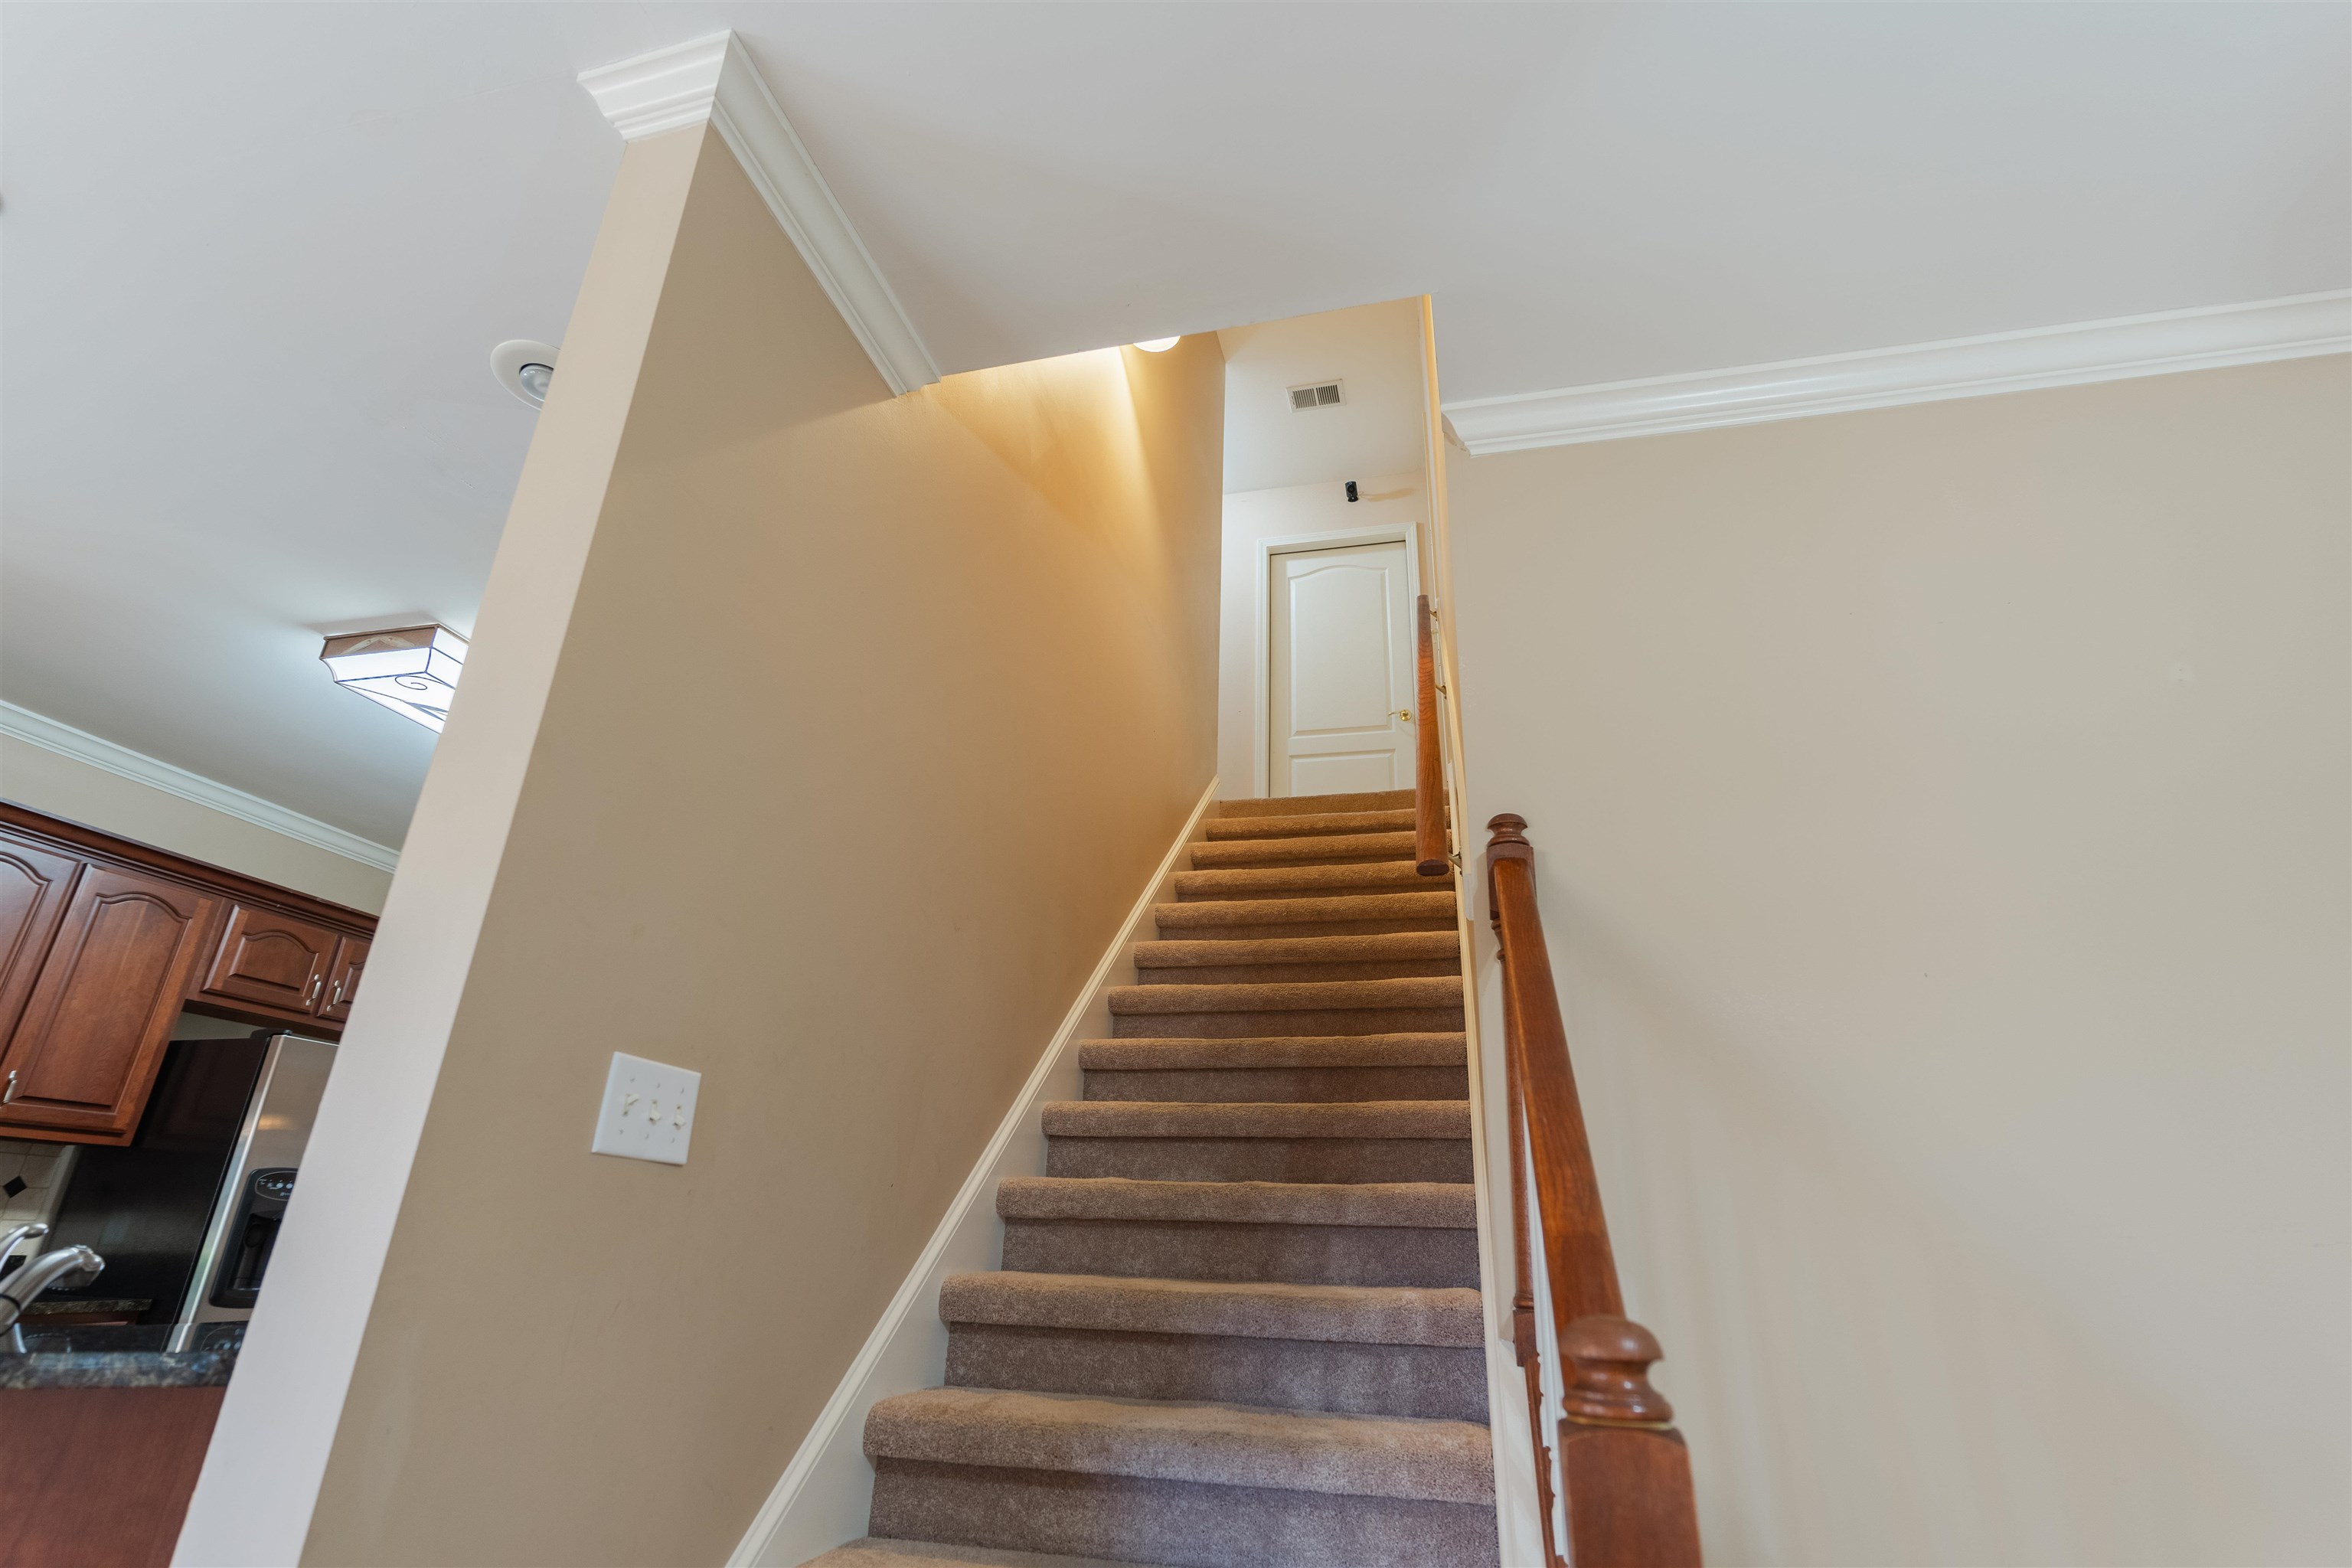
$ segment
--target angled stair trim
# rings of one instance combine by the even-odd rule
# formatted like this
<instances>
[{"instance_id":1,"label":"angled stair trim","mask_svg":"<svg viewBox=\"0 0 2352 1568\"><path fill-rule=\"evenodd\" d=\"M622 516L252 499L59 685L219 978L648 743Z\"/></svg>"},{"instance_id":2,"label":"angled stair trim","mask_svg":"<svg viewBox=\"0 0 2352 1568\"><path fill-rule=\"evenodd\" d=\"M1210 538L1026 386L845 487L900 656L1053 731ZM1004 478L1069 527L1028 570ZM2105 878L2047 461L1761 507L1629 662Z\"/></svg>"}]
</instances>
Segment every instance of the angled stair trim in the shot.
<instances>
[{"instance_id":1,"label":"angled stair trim","mask_svg":"<svg viewBox=\"0 0 2352 1568\"><path fill-rule=\"evenodd\" d=\"M923 341L736 35L730 30L580 73L578 79L626 142L705 123L714 124L896 396L941 379Z\"/></svg>"},{"instance_id":2,"label":"angled stair trim","mask_svg":"<svg viewBox=\"0 0 2352 1568\"><path fill-rule=\"evenodd\" d=\"M947 1330L935 1309L945 1279L992 1268L1001 1225L993 1201L1003 1182L1042 1174L1045 1144L1041 1123L1043 1107L1051 1100L1074 1096L1079 1089L1078 1043L1108 1033L1108 992L1115 982L1133 980L1132 948L1148 928L1157 903L1172 897L1173 878L1215 804L1217 780L1212 777L1187 821L1097 964L940 1222L729 1559L730 1568L794 1568L841 1542L866 1536L875 1479L863 1449L863 1427L870 1409L884 1399L939 1384L946 1357Z\"/></svg>"},{"instance_id":3,"label":"angled stair trim","mask_svg":"<svg viewBox=\"0 0 2352 1568\"><path fill-rule=\"evenodd\" d=\"M2352 351L2352 291L2342 290L2168 311L1725 369L1449 402L1444 414L1470 454L1481 455L2267 362Z\"/></svg>"}]
</instances>

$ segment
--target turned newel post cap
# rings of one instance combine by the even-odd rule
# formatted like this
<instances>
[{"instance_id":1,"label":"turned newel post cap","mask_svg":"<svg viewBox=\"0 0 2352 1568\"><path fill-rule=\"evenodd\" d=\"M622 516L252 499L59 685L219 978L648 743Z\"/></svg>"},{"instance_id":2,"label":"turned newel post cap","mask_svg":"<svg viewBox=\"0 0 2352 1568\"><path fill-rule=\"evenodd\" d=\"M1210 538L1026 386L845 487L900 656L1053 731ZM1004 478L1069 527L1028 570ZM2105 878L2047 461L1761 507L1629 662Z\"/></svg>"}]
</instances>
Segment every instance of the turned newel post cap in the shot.
<instances>
[{"instance_id":1,"label":"turned newel post cap","mask_svg":"<svg viewBox=\"0 0 2352 1568\"><path fill-rule=\"evenodd\" d=\"M1523 840L1527 823L1525 818L1514 813L1503 813L1491 817L1487 825L1490 832L1496 839Z\"/></svg>"},{"instance_id":2,"label":"turned newel post cap","mask_svg":"<svg viewBox=\"0 0 2352 1568\"><path fill-rule=\"evenodd\" d=\"M1656 1340L1643 1326L1621 1317L1595 1315L1576 1320L1559 1335L1559 1349L1570 1370L1563 1403L1570 1420L1596 1424L1664 1426L1673 1420L1673 1407L1648 1382L1647 1368L1664 1356Z\"/></svg>"}]
</instances>

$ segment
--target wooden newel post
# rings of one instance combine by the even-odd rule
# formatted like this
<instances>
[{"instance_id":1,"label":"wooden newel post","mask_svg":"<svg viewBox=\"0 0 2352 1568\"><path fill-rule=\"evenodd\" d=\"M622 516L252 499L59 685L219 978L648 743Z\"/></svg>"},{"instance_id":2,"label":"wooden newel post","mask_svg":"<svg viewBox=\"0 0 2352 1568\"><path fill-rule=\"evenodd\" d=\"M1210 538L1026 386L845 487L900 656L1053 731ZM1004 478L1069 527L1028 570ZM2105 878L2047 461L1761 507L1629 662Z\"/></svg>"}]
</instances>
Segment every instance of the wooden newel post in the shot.
<instances>
[{"instance_id":1,"label":"wooden newel post","mask_svg":"<svg viewBox=\"0 0 2352 1568\"><path fill-rule=\"evenodd\" d=\"M1585 1424L1664 1427L1672 1425L1672 1405L1648 1383L1647 1367L1664 1356L1654 1336L1641 1325L1621 1317L1594 1315L1574 1321L1560 1340L1560 1351L1570 1364L1564 1407L1568 1420Z\"/></svg>"},{"instance_id":2,"label":"wooden newel post","mask_svg":"<svg viewBox=\"0 0 2352 1568\"><path fill-rule=\"evenodd\" d=\"M1649 1384L1646 1368L1662 1356L1655 1339L1643 1327L1621 1317L1591 1316L1576 1320L1559 1341L1569 1368L1559 1450L1572 1560L1578 1568L1699 1568L1702 1559L1687 1450L1671 1422L1672 1407Z\"/></svg>"}]
</instances>

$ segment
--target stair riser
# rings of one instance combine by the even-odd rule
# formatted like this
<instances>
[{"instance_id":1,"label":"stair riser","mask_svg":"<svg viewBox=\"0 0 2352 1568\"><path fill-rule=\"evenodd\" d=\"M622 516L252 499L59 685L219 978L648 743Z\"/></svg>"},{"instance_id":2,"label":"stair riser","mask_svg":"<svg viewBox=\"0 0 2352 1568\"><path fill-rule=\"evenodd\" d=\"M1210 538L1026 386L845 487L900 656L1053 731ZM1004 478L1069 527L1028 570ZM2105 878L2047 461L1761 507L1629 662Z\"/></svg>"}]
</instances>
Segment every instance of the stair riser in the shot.
<instances>
[{"instance_id":1,"label":"stair riser","mask_svg":"<svg viewBox=\"0 0 2352 1568\"><path fill-rule=\"evenodd\" d=\"M1410 863L1414 859L1412 851L1368 850L1339 847L1321 854L1310 847L1258 848L1259 841L1243 840L1196 847L1192 853L1191 870L1259 869L1290 869L1311 866L1354 866ZM1335 837L1333 844L1345 843ZM1267 840L1269 846L1282 841Z\"/></svg>"},{"instance_id":2,"label":"stair riser","mask_svg":"<svg viewBox=\"0 0 2352 1568\"><path fill-rule=\"evenodd\" d=\"M1258 816L1213 820L1204 825L1206 841L1224 842L1313 837L1359 836L1413 830L1413 813L1406 811L1336 814L1307 814L1291 816Z\"/></svg>"},{"instance_id":3,"label":"stair riser","mask_svg":"<svg viewBox=\"0 0 2352 1568\"><path fill-rule=\"evenodd\" d=\"M1365 835L1313 835L1292 838L1255 838L1197 842L1191 847L1191 870L1202 870L1318 864L1360 864L1414 859L1416 845L1411 833L1382 833Z\"/></svg>"},{"instance_id":4,"label":"stair riser","mask_svg":"<svg viewBox=\"0 0 2352 1568\"><path fill-rule=\"evenodd\" d=\"M1089 1100L1241 1103L1467 1100L1466 1068L1430 1066L1253 1069L1086 1070L1083 1095Z\"/></svg>"},{"instance_id":5,"label":"stair riser","mask_svg":"<svg viewBox=\"0 0 2352 1568\"><path fill-rule=\"evenodd\" d=\"M1350 1226L1249 1225L1199 1222L1007 1220L1003 1267L1009 1271L1084 1274L1130 1278L1321 1284L1475 1288L1478 1282L1475 1233L1467 1230Z\"/></svg>"},{"instance_id":6,"label":"stair riser","mask_svg":"<svg viewBox=\"0 0 2352 1568\"><path fill-rule=\"evenodd\" d=\"M1143 984L1269 984L1404 978L1454 978L1463 973L1457 958L1318 963L1281 963L1150 967L1138 965L1137 982Z\"/></svg>"},{"instance_id":7,"label":"stair riser","mask_svg":"<svg viewBox=\"0 0 2352 1568\"><path fill-rule=\"evenodd\" d=\"M1257 817L1283 816L1310 814L1335 815L1354 812L1412 812L1417 802L1416 791L1411 788L1372 792L1352 792L1333 795L1247 797L1218 802L1210 818L1211 822L1229 822Z\"/></svg>"},{"instance_id":8,"label":"stair riser","mask_svg":"<svg viewBox=\"0 0 2352 1568\"><path fill-rule=\"evenodd\" d=\"M1254 1181L1344 1184L1416 1182L1463 1184L1475 1180L1468 1140L1437 1139L1227 1139L1048 1137L1047 1175L1064 1177L1116 1177L1164 1181Z\"/></svg>"},{"instance_id":9,"label":"stair riser","mask_svg":"<svg viewBox=\"0 0 2352 1568\"><path fill-rule=\"evenodd\" d=\"M1386 862L1357 866L1319 866L1287 868L1264 868L1261 879L1246 882L1237 880L1246 874L1256 875L1258 870L1177 874L1175 892L1179 903L1241 901L1294 898L1319 898L1452 891L1451 879L1420 877L1410 862ZM1231 884L1211 879L1234 878Z\"/></svg>"},{"instance_id":10,"label":"stair riser","mask_svg":"<svg viewBox=\"0 0 2352 1568\"><path fill-rule=\"evenodd\" d=\"M1144 1014L1114 1014L1112 1020L1112 1038L1219 1038L1464 1031L1465 1025L1465 1010L1459 1005L1447 1007Z\"/></svg>"},{"instance_id":11,"label":"stair riser","mask_svg":"<svg viewBox=\"0 0 2352 1568\"><path fill-rule=\"evenodd\" d=\"M1108 1558L1186 1568L1483 1568L1499 1560L1492 1506L1191 1483L1062 1471L1017 1470L883 1458L877 1460L870 1529L874 1535Z\"/></svg>"},{"instance_id":12,"label":"stair riser","mask_svg":"<svg viewBox=\"0 0 2352 1568\"><path fill-rule=\"evenodd\" d=\"M945 1381L951 1386L1011 1389L1139 1399L1222 1402L1335 1413L1487 1421L1484 1352L1478 1349L972 1324L951 1325Z\"/></svg>"}]
</instances>

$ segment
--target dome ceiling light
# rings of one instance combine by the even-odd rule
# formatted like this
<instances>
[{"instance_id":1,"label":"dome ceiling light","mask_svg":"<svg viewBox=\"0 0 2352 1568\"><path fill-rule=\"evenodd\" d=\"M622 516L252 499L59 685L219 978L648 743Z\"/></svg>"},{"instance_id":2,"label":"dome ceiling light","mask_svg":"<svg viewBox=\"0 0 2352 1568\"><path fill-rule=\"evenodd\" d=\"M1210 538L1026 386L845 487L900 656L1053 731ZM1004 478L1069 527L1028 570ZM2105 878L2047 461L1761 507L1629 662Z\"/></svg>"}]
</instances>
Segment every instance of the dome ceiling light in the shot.
<instances>
[{"instance_id":1,"label":"dome ceiling light","mask_svg":"<svg viewBox=\"0 0 2352 1568\"><path fill-rule=\"evenodd\" d=\"M1181 336L1171 336L1135 342L1132 346L1143 352L1157 353L1165 352L1177 344L1181 340Z\"/></svg>"},{"instance_id":2,"label":"dome ceiling light","mask_svg":"<svg viewBox=\"0 0 2352 1568\"><path fill-rule=\"evenodd\" d=\"M468 647L467 640L437 623L333 637L326 639L320 657L337 683L438 733L442 731Z\"/></svg>"},{"instance_id":3,"label":"dome ceiling light","mask_svg":"<svg viewBox=\"0 0 2352 1568\"><path fill-rule=\"evenodd\" d=\"M535 408L543 405L557 361L558 350L551 345L529 340L510 340L498 344L490 357L493 373L499 384Z\"/></svg>"}]
</instances>

